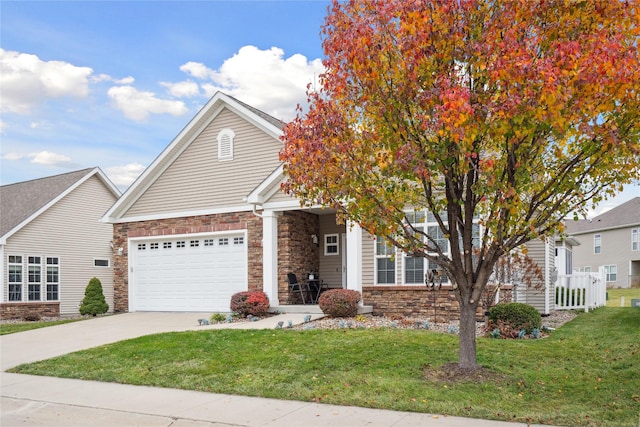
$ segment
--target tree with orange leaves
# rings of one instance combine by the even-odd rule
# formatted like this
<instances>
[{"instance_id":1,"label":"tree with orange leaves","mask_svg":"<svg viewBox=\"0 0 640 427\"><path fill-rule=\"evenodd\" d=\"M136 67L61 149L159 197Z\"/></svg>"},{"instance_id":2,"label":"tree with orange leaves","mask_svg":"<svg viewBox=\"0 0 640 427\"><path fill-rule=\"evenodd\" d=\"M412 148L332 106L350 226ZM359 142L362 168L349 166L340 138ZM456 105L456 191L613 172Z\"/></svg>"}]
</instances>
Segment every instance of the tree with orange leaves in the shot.
<instances>
[{"instance_id":1,"label":"tree with orange leaves","mask_svg":"<svg viewBox=\"0 0 640 427\"><path fill-rule=\"evenodd\" d=\"M640 67L638 49L640 14L638 0L619 1L509 0L461 0L441 1L411 0L333 2L323 28L326 72L317 91L308 90L310 106L285 128L282 156L288 178L284 188L307 205L331 206L372 234L390 240L396 247L437 264L457 286L455 292L460 305L460 369L476 369L475 312L497 259L528 241L562 232L562 219L572 213L582 213L640 175L639 110ZM408 210L432 211L447 245L412 224ZM474 222L481 225L482 234L474 239Z\"/></svg>"}]
</instances>

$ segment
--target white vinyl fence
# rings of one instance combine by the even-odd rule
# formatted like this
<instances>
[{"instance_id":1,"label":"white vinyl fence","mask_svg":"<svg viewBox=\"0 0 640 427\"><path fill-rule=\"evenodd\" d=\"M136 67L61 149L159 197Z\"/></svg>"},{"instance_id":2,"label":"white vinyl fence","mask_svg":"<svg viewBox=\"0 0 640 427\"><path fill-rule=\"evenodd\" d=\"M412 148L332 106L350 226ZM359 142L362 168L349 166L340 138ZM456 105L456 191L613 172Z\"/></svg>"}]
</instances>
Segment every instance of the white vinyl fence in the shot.
<instances>
[{"instance_id":1,"label":"white vinyl fence","mask_svg":"<svg viewBox=\"0 0 640 427\"><path fill-rule=\"evenodd\" d=\"M606 282L604 268L597 273L575 272L570 275L558 275L555 292L555 306L556 310L565 310L584 309L586 313L591 309L606 305Z\"/></svg>"}]
</instances>

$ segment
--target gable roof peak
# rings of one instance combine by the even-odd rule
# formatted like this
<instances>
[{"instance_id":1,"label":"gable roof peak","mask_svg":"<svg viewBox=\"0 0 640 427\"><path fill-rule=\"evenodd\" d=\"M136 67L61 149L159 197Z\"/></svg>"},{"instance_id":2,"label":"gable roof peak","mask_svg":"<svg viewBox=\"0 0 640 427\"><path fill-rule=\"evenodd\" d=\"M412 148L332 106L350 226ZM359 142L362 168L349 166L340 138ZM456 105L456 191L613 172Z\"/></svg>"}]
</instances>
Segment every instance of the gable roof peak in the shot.
<instances>
[{"instance_id":1,"label":"gable roof peak","mask_svg":"<svg viewBox=\"0 0 640 427\"><path fill-rule=\"evenodd\" d=\"M0 201L2 209L2 215L0 215L0 242L4 241L12 234L41 213L69 191L91 176L98 175L108 189L117 197L121 194L117 189L98 167L93 167L51 176L0 186Z\"/></svg>"}]
</instances>

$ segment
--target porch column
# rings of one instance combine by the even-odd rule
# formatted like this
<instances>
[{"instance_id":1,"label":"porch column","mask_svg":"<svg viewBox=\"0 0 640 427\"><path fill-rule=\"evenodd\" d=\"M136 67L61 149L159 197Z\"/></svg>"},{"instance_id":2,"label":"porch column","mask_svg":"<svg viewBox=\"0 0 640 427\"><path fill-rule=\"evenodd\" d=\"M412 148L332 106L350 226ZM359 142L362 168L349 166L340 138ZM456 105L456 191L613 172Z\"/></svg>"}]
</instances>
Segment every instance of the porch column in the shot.
<instances>
[{"instance_id":1,"label":"porch column","mask_svg":"<svg viewBox=\"0 0 640 427\"><path fill-rule=\"evenodd\" d=\"M347 220L346 229L347 257L346 261L347 275L347 289L356 290L362 294L362 228L357 224ZM360 306L364 305L362 299L359 304Z\"/></svg>"},{"instance_id":2,"label":"porch column","mask_svg":"<svg viewBox=\"0 0 640 427\"><path fill-rule=\"evenodd\" d=\"M277 261L278 257L278 213L273 211L267 211L265 210L262 215L263 225L263 238L262 242L263 258L263 292L267 294L271 306L279 306L278 291L278 265Z\"/></svg>"}]
</instances>

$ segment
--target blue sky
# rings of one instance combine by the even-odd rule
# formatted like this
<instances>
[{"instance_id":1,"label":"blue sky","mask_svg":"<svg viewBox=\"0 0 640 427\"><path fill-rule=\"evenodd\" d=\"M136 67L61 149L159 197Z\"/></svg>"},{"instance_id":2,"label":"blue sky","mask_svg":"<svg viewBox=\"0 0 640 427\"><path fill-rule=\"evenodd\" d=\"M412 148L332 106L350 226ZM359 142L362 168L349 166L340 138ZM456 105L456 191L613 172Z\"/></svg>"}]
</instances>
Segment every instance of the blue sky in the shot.
<instances>
[{"instance_id":1,"label":"blue sky","mask_svg":"<svg viewBox=\"0 0 640 427\"><path fill-rule=\"evenodd\" d=\"M305 87L322 72L322 53L320 31L329 1L70 1L12 1L0 0L0 59L2 63L0 134L0 183L5 184L47 176L87 167L100 166L116 185L123 189L159 154L218 89L281 119L289 121L295 114L295 105L305 102ZM640 195L640 186L630 186L618 197L602 204L596 213Z\"/></svg>"}]
</instances>

